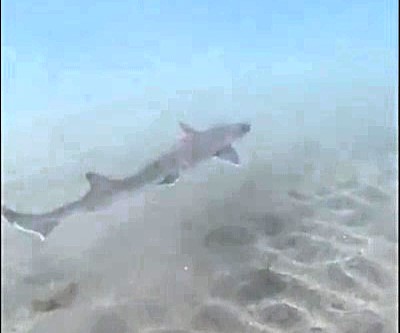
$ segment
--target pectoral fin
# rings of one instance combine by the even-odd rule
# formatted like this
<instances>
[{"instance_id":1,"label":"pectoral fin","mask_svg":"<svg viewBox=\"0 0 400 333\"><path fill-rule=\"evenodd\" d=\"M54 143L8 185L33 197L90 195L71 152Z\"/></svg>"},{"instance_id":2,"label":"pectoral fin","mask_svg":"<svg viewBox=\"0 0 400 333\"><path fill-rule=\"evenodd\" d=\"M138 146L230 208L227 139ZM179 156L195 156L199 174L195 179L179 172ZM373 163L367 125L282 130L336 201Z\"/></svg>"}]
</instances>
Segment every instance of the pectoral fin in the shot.
<instances>
[{"instance_id":1,"label":"pectoral fin","mask_svg":"<svg viewBox=\"0 0 400 333\"><path fill-rule=\"evenodd\" d=\"M238 154L235 149L231 146L229 146L225 148L217 152L217 153L215 156L221 159L229 162L235 165L239 165L240 163Z\"/></svg>"},{"instance_id":2,"label":"pectoral fin","mask_svg":"<svg viewBox=\"0 0 400 333\"><path fill-rule=\"evenodd\" d=\"M175 172L166 176L159 184L162 185L172 185L176 183L176 182L179 178L179 172Z\"/></svg>"}]
</instances>

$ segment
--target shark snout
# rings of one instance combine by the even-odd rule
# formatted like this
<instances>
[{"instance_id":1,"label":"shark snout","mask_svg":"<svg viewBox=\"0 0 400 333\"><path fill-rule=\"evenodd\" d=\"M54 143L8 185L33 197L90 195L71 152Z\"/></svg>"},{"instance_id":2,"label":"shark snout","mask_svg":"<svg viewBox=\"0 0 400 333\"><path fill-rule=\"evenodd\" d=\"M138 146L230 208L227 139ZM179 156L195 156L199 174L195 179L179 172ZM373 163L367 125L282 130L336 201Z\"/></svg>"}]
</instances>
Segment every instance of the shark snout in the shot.
<instances>
[{"instance_id":1,"label":"shark snout","mask_svg":"<svg viewBox=\"0 0 400 333\"><path fill-rule=\"evenodd\" d=\"M243 123L242 125L241 123L241 131L244 133L248 133L250 131L251 127L251 125L247 123Z\"/></svg>"}]
</instances>

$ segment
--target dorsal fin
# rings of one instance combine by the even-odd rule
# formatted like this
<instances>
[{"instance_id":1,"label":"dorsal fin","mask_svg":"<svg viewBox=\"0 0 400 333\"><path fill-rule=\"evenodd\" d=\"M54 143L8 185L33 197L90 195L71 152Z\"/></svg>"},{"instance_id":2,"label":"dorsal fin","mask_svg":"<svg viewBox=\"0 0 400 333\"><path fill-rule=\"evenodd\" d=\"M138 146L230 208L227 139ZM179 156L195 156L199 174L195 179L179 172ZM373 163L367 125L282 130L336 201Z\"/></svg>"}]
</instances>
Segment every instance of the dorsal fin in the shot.
<instances>
[{"instance_id":1,"label":"dorsal fin","mask_svg":"<svg viewBox=\"0 0 400 333\"><path fill-rule=\"evenodd\" d=\"M91 189L107 189L111 187L112 185L112 180L102 175L92 172L88 172L87 174L86 172L86 177L90 185Z\"/></svg>"},{"instance_id":2,"label":"dorsal fin","mask_svg":"<svg viewBox=\"0 0 400 333\"><path fill-rule=\"evenodd\" d=\"M187 134L192 135L198 132L198 131L193 128L189 125L182 122L179 123L179 124L184 133Z\"/></svg>"}]
</instances>

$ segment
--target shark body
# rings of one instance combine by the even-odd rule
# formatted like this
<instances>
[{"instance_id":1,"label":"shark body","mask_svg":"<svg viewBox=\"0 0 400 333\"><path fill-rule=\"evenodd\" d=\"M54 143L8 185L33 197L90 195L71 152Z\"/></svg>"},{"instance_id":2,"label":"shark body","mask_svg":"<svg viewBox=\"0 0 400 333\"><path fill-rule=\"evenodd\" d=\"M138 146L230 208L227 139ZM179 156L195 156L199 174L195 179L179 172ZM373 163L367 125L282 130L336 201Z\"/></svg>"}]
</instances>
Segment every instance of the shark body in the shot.
<instances>
[{"instance_id":1,"label":"shark body","mask_svg":"<svg viewBox=\"0 0 400 333\"><path fill-rule=\"evenodd\" d=\"M173 185L179 178L181 172L195 166L205 160L216 157L234 164L239 165L239 157L232 144L250 131L250 124L242 123L216 126L203 131L196 130L184 123L179 123L184 135L171 149L147 165L132 176L120 179L112 179L96 173L90 172L86 173L86 178L90 185L89 191L77 200L63 205L46 213L38 214L19 213L4 206L2 208L2 214L9 222L19 229L38 235L43 241L63 218L78 212L88 212L103 208L111 204L114 198L122 194L135 191L151 183Z\"/></svg>"}]
</instances>

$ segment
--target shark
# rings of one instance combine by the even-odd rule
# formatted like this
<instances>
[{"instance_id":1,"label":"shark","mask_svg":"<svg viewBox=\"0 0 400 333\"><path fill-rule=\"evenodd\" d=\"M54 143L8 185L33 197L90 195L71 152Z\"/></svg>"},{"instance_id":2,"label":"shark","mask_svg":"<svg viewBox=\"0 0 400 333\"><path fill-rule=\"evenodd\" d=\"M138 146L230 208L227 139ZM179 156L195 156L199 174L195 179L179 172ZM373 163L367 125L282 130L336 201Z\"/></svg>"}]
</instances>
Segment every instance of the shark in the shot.
<instances>
[{"instance_id":1,"label":"shark","mask_svg":"<svg viewBox=\"0 0 400 333\"><path fill-rule=\"evenodd\" d=\"M216 125L205 130L198 130L185 123L179 123L183 135L170 149L143 167L134 175L118 179L92 172L87 172L85 176L90 186L88 191L83 196L76 200L44 213L33 214L17 212L4 205L2 207L2 214L7 221L19 230L35 234L43 241L48 237L53 230L66 217L75 213L92 212L108 206L119 196L129 194L138 190L149 184L168 185L173 185L179 180L181 173L188 169L193 168L202 162L212 158L217 158L235 165L240 165L239 155L232 145L236 141L240 139L250 132L251 127L250 123L240 123Z\"/></svg>"}]
</instances>

